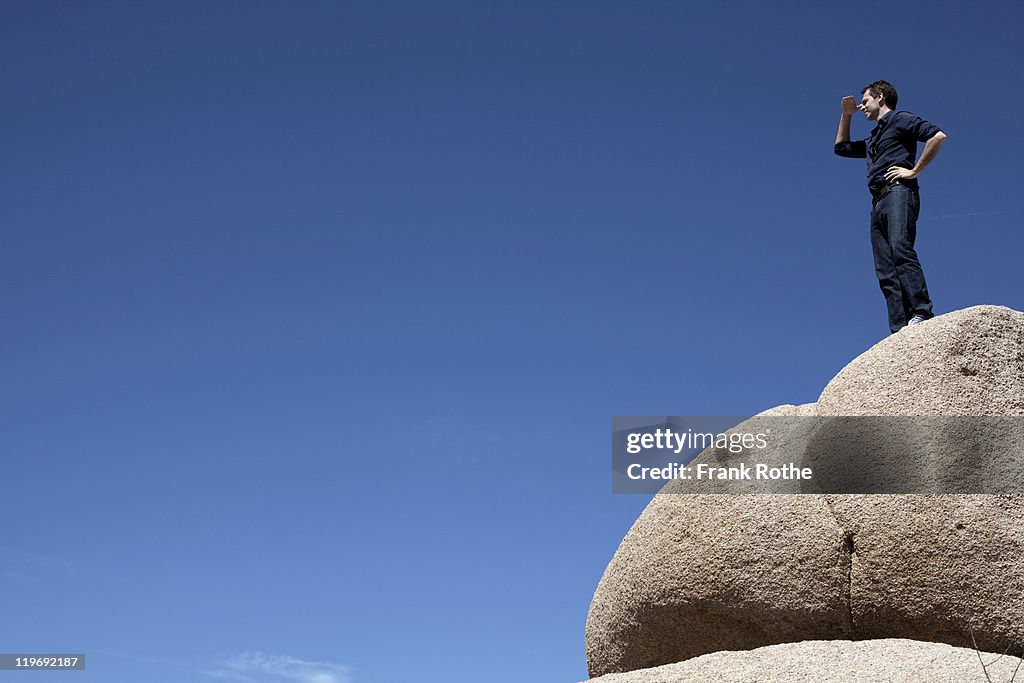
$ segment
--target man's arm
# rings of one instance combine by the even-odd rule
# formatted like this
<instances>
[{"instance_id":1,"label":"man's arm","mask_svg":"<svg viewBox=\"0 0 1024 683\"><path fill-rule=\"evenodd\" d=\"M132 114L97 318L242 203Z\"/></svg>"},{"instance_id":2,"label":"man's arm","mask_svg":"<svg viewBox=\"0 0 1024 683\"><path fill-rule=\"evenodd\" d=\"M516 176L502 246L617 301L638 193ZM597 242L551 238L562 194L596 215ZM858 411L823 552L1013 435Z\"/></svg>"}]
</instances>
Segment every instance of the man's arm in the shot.
<instances>
[{"instance_id":1,"label":"man's arm","mask_svg":"<svg viewBox=\"0 0 1024 683\"><path fill-rule=\"evenodd\" d=\"M909 179L916 178L927 165L932 161L947 138L945 133L940 130L927 140L920 156L912 170L896 166L890 167L886 172L885 176L888 182L901 179Z\"/></svg>"},{"instance_id":2,"label":"man's arm","mask_svg":"<svg viewBox=\"0 0 1024 683\"><path fill-rule=\"evenodd\" d=\"M850 128L853 113L856 111L856 100L851 96L845 96L841 102L841 116L835 142L836 145L850 141Z\"/></svg>"},{"instance_id":3,"label":"man's arm","mask_svg":"<svg viewBox=\"0 0 1024 683\"><path fill-rule=\"evenodd\" d=\"M866 144L862 141L850 142L850 128L853 113L857 110L855 99L851 96L847 96L842 99L841 106L841 116L835 141L834 151L837 155L852 158L866 158Z\"/></svg>"}]
</instances>

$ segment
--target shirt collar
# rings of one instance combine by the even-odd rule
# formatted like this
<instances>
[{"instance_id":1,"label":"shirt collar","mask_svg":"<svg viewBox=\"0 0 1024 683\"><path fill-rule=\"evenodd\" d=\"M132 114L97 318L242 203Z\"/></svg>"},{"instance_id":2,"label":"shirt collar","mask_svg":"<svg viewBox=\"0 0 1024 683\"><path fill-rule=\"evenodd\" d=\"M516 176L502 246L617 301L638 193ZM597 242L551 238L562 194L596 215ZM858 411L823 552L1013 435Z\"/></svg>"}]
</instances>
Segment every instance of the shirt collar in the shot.
<instances>
[{"instance_id":1,"label":"shirt collar","mask_svg":"<svg viewBox=\"0 0 1024 683\"><path fill-rule=\"evenodd\" d=\"M880 132L891 122L894 115L895 111L891 110L877 120L875 128L872 131L872 136Z\"/></svg>"}]
</instances>

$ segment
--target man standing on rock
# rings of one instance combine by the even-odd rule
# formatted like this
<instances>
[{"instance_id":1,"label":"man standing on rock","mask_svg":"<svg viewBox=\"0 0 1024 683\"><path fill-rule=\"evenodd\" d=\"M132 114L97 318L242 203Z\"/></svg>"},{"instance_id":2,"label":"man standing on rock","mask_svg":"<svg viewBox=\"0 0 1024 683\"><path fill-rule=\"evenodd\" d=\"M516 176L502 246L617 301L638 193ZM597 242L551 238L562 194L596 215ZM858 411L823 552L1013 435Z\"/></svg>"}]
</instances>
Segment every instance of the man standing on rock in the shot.
<instances>
[{"instance_id":1,"label":"man standing on rock","mask_svg":"<svg viewBox=\"0 0 1024 683\"><path fill-rule=\"evenodd\" d=\"M920 204L917 177L934 157L947 137L938 127L907 111L894 111L898 98L895 88L887 81L876 81L862 89L860 104L851 95L842 98L840 119L834 150L838 156L867 159L868 188L872 196L870 231L876 274L887 305L890 330L895 333L907 325L914 325L934 316L921 265L914 248ZM850 141L851 118L858 108L871 121L878 121L867 140ZM921 156L914 162L918 140L925 143Z\"/></svg>"}]
</instances>

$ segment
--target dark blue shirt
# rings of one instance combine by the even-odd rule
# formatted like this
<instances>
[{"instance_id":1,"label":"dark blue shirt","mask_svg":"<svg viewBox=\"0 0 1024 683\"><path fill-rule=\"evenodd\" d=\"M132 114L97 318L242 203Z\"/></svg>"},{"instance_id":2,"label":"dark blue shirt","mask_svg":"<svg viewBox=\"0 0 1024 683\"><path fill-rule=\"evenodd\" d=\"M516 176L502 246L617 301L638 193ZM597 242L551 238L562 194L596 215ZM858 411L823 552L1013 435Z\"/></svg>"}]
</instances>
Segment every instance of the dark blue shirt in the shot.
<instances>
[{"instance_id":1,"label":"dark blue shirt","mask_svg":"<svg viewBox=\"0 0 1024 683\"><path fill-rule=\"evenodd\" d=\"M837 155L852 158L867 158L867 176L869 189L874 193L888 184L884 176L887 169L894 166L912 169L916 159L917 141L925 142L941 130L938 127L907 111L890 111L880 119L867 140L841 142L835 145L834 150ZM901 184L917 189L917 178L909 180L900 180Z\"/></svg>"}]
</instances>

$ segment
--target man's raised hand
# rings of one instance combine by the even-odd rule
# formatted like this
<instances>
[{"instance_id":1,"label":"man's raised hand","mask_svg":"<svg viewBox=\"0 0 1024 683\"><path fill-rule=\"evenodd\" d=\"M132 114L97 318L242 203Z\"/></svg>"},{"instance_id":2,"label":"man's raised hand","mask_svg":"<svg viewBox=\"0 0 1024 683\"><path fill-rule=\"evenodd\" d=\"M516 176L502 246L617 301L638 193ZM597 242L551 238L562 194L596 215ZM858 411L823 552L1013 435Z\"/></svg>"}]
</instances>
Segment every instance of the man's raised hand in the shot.
<instances>
[{"instance_id":1,"label":"man's raised hand","mask_svg":"<svg viewBox=\"0 0 1024 683\"><path fill-rule=\"evenodd\" d=\"M842 98L841 107L841 112L845 115L853 115L857 110L857 102L853 96L846 96Z\"/></svg>"}]
</instances>

